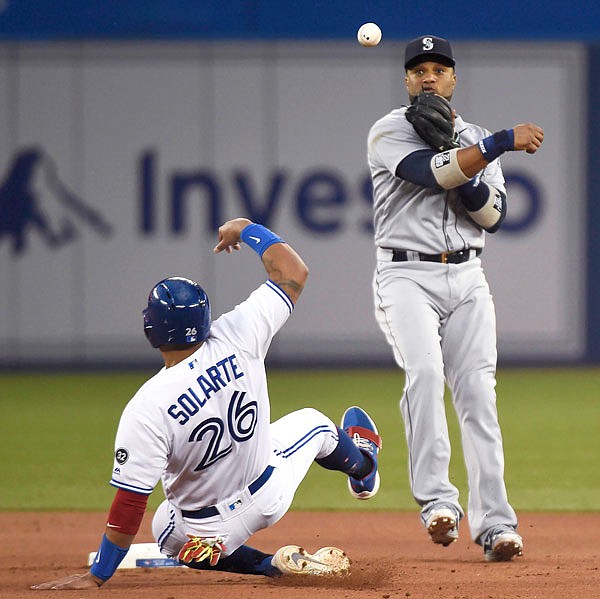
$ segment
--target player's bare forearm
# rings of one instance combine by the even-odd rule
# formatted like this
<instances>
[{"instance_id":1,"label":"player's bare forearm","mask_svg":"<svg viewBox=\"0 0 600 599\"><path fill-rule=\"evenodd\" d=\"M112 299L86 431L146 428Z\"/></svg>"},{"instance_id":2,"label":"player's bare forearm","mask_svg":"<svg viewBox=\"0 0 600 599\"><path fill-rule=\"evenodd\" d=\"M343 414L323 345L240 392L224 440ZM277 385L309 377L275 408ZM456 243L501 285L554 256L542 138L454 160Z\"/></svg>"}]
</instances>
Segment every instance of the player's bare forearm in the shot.
<instances>
[{"instance_id":1,"label":"player's bare forearm","mask_svg":"<svg viewBox=\"0 0 600 599\"><path fill-rule=\"evenodd\" d=\"M295 305L304 287L308 274L308 268L300 256L287 244L277 237L276 242L266 248L261 257L262 261L269 278L284 290ZM242 240L241 235L243 230L253 222L242 217L225 222L218 230L218 243L214 249L215 254L224 251L230 253L234 250L239 250ZM273 233L261 227L264 234L274 237ZM257 237L250 237L259 241Z\"/></svg>"},{"instance_id":2,"label":"player's bare forearm","mask_svg":"<svg viewBox=\"0 0 600 599\"><path fill-rule=\"evenodd\" d=\"M269 247L263 255L262 260L270 280L274 282L285 291L295 305L304 287L309 272L308 268L300 256L287 244L278 243Z\"/></svg>"},{"instance_id":3,"label":"player's bare forearm","mask_svg":"<svg viewBox=\"0 0 600 599\"><path fill-rule=\"evenodd\" d=\"M478 146L476 144L468 147L458 150L457 157L459 167L466 177L471 178L484 169L488 163L483 156Z\"/></svg>"},{"instance_id":4,"label":"player's bare forearm","mask_svg":"<svg viewBox=\"0 0 600 599\"><path fill-rule=\"evenodd\" d=\"M135 539L135 535L127 534L117 531L112 528L107 526L105 530L105 534L109 541L118 546L124 549L128 549L131 545Z\"/></svg>"}]
</instances>

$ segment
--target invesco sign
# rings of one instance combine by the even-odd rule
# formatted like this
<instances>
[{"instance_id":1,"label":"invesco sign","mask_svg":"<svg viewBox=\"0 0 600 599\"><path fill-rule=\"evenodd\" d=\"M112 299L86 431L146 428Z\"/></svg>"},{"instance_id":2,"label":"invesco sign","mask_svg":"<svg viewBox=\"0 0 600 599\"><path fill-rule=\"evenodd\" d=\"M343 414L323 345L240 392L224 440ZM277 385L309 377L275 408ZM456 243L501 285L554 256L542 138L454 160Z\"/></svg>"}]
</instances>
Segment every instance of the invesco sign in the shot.
<instances>
[{"instance_id":1,"label":"invesco sign","mask_svg":"<svg viewBox=\"0 0 600 599\"><path fill-rule=\"evenodd\" d=\"M200 200L204 206L204 221L207 232L215 232L231 211L226 209L226 204L237 203L236 212L242 213L252 220L270 226L283 206L291 205L300 225L313 234L333 235L350 226L367 235L372 235L372 189L369 174L365 171L354 180L334 169L321 166L298 174L282 168L274 169L260 182L250 170L234 169L226 174L207 167L190 171L174 170L166 174L166 182L159 179L157 151L150 150L143 153L138 160L139 202L139 229L147 236L165 227L173 234L182 235L186 233L191 203ZM511 234L522 233L535 226L542 212L542 194L534 176L524 171L514 172L508 170L504 172L509 200L509 208L501 232ZM158 206L165 201L159 194L158 189L167 189L167 223L158 223ZM351 213L358 223L349 219L349 207L357 201L365 210ZM511 202L515 196L520 209L511 212Z\"/></svg>"}]
</instances>

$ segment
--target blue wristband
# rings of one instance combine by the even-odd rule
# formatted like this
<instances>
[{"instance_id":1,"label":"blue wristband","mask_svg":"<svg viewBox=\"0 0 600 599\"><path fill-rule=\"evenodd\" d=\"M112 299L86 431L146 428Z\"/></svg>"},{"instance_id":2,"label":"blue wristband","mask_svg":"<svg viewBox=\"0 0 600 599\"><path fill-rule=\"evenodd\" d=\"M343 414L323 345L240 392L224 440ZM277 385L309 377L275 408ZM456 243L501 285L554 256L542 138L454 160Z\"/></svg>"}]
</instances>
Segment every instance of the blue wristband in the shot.
<instances>
[{"instance_id":1,"label":"blue wristband","mask_svg":"<svg viewBox=\"0 0 600 599\"><path fill-rule=\"evenodd\" d=\"M514 129L508 130L501 130L479 141L479 148L485 160L489 163L496 159L505 152L514 150Z\"/></svg>"},{"instance_id":2,"label":"blue wristband","mask_svg":"<svg viewBox=\"0 0 600 599\"><path fill-rule=\"evenodd\" d=\"M241 239L255 251L261 258L267 248L276 243L285 243L285 241L267 228L262 225L254 223L251 223L243 229L240 235Z\"/></svg>"},{"instance_id":3,"label":"blue wristband","mask_svg":"<svg viewBox=\"0 0 600 599\"><path fill-rule=\"evenodd\" d=\"M93 563L90 569L90 573L101 580L105 581L112 577L112 576L127 553L129 549L122 548L114 544L103 534L101 543Z\"/></svg>"}]
</instances>

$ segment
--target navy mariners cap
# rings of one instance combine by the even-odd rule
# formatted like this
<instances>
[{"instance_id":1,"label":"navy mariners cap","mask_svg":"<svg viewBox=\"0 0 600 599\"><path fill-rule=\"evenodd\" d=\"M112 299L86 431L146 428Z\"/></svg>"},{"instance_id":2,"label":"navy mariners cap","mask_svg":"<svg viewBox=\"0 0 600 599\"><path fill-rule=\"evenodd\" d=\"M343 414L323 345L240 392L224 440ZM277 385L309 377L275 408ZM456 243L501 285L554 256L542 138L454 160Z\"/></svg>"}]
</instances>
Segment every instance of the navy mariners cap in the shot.
<instances>
[{"instance_id":1,"label":"navy mariners cap","mask_svg":"<svg viewBox=\"0 0 600 599\"><path fill-rule=\"evenodd\" d=\"M446 39L430 35L425 35L412 40L407 45L405 51L405 69L411 68L415 65L428 60L433 60L452 67L455 67L455 62L450 44Z\"/></svg>"}]
</instances>

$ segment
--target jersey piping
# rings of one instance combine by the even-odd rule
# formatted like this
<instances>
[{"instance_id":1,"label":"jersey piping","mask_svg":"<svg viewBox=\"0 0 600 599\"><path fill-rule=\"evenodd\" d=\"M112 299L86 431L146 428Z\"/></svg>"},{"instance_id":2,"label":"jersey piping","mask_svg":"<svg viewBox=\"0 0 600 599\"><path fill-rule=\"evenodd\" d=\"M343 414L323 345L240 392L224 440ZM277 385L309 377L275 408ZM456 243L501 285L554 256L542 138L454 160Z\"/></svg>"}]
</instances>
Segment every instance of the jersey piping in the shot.
<instances>
[{"instance_id":1,"label":"jersey piping","mask_svg":"<svg viewBox=\"0 0 600 599\"><path fill-rule=\"evenodd\" d=\"M274 450L275 455L285 458L289 457L298 451L315 437L320 434L332 434L330 429L327 425L322 425L314 428L288 448L281 450Z\"/></svg>"}]
</instances>

